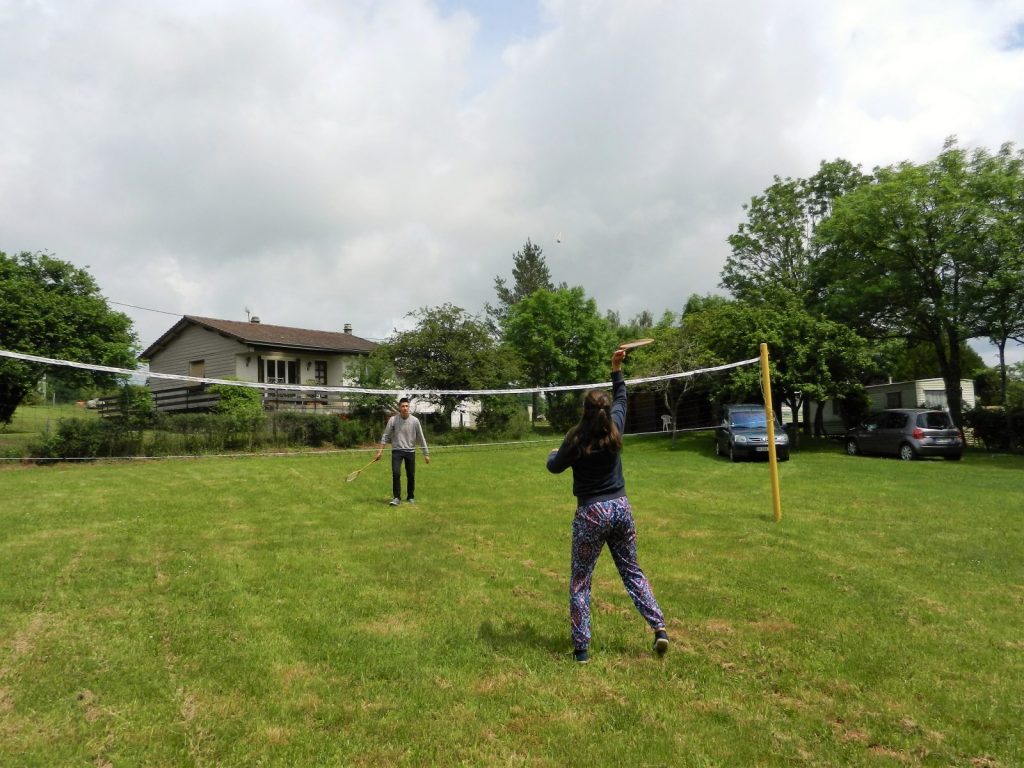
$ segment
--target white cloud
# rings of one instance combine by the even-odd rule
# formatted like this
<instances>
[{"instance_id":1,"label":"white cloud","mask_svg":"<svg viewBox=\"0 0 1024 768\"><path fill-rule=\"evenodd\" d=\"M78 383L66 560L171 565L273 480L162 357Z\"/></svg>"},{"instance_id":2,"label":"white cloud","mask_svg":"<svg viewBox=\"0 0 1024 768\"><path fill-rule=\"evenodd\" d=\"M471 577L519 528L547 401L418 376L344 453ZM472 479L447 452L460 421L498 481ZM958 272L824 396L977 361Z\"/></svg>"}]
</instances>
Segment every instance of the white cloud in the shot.
<instances>
[{"instance_id":1,"label":"white cloud","mask_svg":"<svg viewBox=\"0 0 1024 768\"><path fill-rule=\"evenodd\" d=\"M0 0L0 101L8 118L0 135L0 249L49 251L90 269L110 299L169 311L241 319L247 305L266 322L327 329L351 322L357 334L382 338L416 308L452 302L476 312L493 299L493 278L511 272L511 256L529 238L543 247L555 280L583 285L602 307L624 315L679 309L690 293L715 291L730 235L742 217L741 205L779 176L811 174L821 160L842 156L866 166L933 157L951 133L972 147L1024 141L1024 49L1019 44L1024 3L978 0L689 3L554 0L508 7L469 0L398 0L289 3L187 0L172 4ZM147 344L174 321L168 316L127 309Z\"/></svg>"}]
</instances>

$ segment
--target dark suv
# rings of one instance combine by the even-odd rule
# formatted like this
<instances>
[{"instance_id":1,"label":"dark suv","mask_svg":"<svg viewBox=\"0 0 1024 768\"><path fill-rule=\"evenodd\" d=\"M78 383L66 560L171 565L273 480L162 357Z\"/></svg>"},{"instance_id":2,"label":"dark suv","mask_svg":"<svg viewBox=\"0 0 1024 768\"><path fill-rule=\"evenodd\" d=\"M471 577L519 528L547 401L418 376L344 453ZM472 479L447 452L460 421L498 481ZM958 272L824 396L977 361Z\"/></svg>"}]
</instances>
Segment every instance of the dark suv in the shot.
<instances>
[{"instance_id":1,"label":"dark suv","mask_svg":"<svg viewBox=\"0 0 1024 768\"><path fill-rule=\"evenodd\" d=\"M941 456L952 461L961 460L964 444L963 437L946 412L929 409L892 409L871 414L862 422L848 431L846 439L846 451L849 455L868 454L885 454L897 456L905 461L927 456Z\"/></svg>"},{"instance_id":2,"label":"dark suv","mask_svg":"<svg viewBox=\"0 0 1024 768\"><path fill-rule=\"evenodd\" d=\"M764 406L756 404L734 404L723 407L723 415L715 433L715 448L717 456L727 455L733 462L743 458L769 458L769 448L767 424ZM777 460L784 461L789 460L789 440L780 423L776 419L774 427Z\"/></svg>"}]
</instances>

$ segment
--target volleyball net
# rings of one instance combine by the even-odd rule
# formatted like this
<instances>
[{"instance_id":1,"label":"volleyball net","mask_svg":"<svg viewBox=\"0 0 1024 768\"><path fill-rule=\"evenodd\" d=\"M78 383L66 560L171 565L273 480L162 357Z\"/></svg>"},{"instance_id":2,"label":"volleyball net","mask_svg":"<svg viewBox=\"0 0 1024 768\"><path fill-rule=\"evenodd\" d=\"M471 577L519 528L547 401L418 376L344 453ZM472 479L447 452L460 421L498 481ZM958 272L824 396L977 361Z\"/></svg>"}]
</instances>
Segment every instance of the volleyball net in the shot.
<instances>
[{"instance_id":1,"label":"volleyball net","mask_svg":"<svg viewBox=\"0 0 1024 768\"><path fill-rule=\"evenodd\" d=\"M488 389L458 389L363 385L357 376L342 385L294 382L301 372L285 366L273 381L254 381L121 368L0 350L0 376L16 374L35 382L8 424L0 423L0 459L50 461L108 458L157 458L256 453L274 455L314 452L373 450L399 398L408 397L436 447L510 447L560 439L566 425L578 419L580 398L586 390L610 387L610 381ZM631 378L629 360L624 366L629 397L627 435L669 434L713 428L720 403L757 390L757 357L703 368Z\"/></svg>"}]
</instances>

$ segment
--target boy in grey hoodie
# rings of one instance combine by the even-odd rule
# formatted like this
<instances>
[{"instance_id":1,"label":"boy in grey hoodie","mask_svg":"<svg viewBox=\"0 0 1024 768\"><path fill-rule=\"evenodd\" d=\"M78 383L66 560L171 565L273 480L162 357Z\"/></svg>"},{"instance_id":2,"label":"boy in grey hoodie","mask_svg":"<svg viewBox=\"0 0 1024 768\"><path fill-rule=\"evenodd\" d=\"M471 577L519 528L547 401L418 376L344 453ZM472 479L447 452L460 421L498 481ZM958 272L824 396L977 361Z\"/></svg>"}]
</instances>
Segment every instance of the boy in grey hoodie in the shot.
<instances>
[{"instance_id":1,"label":"boy in grey hoodie","mask_svg":"<svg viewBox=\"0 0 1024 768\"><path fill-rule=\"evenodd\" d=\"M389 419L381 439L381 444L373 461L380 460L384 448L389 441L392 445L392 475L393 497L389 505L396 506L401 503L401 465L405 463L407 482L407 501L415 504L415 450L417 444L421 444L425 463L430 464L429 449L419 420L410 413L409 399L404 397L399 400L399 413Z\"/></svg>"}]
</instances>

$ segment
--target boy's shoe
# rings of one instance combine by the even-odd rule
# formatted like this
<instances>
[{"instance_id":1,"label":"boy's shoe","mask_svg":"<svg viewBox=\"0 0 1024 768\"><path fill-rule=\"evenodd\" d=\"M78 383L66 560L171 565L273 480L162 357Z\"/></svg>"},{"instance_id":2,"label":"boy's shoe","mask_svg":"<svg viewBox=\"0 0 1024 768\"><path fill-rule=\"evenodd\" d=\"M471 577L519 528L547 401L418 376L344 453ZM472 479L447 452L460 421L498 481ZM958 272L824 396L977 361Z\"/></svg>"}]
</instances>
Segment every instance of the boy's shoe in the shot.
<instances>
[{"instance_id":1,"label":"boy's shoe","mask_svg":"<svg viewBox=\"0 0 1024 768\"><path fill-rule=\"evenodd\" d=\"M574 659L578 664L585 664L589 662L589 657L587 649L575 649L573 653Z\"/></svg>"},{"instance_id":2,"label":"boy's shoe","mask_svg":"<svg viewBox=\"0 0 1024 768\"><path fill-rule=\"evenodd\" d=\"M415 504L416 503L414 498L411 497L407 499L407 503L411 504Z\"/></svg>"},{"instance_id":3,"label":"boy's shoe","mask_svg":"<svg viewBox=\"0 0 1024 768\"><path fill-rule=\"evenodd\" d=\"M669 645L668 637L666 631L664 629L655 631L655 638L653 647L653 651L659 656L664 656L668 649Z\"/></svg>"},{"instance_id":4,"label":"boy's shoe","mask_svg":"<svg viewBox=\"0 0 1024 768\"><path fill-rule=\"evenodd\" d=\"M392 499L389 503L390 506L399 506L401 502L399 498L398 499L397 497Z\"/></svg>"}]
</instances>

